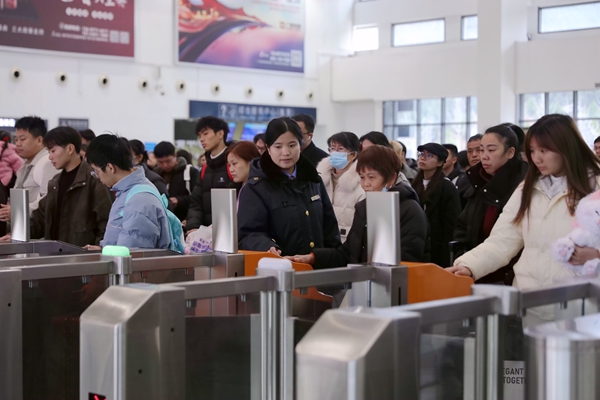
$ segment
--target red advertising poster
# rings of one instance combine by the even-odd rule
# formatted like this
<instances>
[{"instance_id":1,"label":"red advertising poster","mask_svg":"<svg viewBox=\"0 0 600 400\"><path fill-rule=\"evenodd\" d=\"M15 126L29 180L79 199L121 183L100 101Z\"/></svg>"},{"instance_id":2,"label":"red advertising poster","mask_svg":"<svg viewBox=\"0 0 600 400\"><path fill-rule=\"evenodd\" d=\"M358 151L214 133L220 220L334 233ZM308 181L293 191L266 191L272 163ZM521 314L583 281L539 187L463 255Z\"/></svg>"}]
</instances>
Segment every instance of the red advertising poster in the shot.
<instances>
[{"instance_id":1,"label":"red advertising poster","mask_svg":"<svg viewBox=\"0 0 600 400\"><path fill-rule=\"evenodd\" d=\"M134 0L0 0L0 45L5 46L115 56L134 57Z\"/></svg>"}]
</instances>

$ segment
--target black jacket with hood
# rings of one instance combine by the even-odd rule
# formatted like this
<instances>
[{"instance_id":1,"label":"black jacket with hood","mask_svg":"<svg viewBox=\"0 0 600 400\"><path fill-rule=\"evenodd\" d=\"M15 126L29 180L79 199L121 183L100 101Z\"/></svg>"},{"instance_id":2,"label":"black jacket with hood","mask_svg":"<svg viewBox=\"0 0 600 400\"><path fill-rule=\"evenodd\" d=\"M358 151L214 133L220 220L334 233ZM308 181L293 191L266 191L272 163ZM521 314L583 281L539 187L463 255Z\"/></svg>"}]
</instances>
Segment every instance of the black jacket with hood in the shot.
<instances>
[{"instance_id":1,"label":"black jacket with hood","mask_svg":"<svg viewBox=\"0 0 600 400\"><path fill-rule=\"evenodd\" d=\"M426 250L428 231L428 222L425 213L421 207L416 192L407 184L401 183L388 190L392 192L399 192L400 209L401 255L402 261L413 262L424 262L428 261ZM362 263L367 261L367 222L366 199L356 203L353 223L345 243L337 248L321 248L313 250L315 261L313 265L315 269L333 268L342 267L352 263Z\"/></svg>"},{"instance_id":2,"label":"black jacket with hood","mask_svg":"<svg viewBox=\"0 0 600 400\"><path fill-rule=\"evenodd\" d=\"M187 230L199 228L201 225L206 226L212 225L212 214L211 189L215 188L219 189L226 188L238 188L242 185L235 185L229 174L227 165L226 150L214 159L207 153L206 160L206 164L200 173L199 181L192 192L190 205L188 210L186 228Z\"/></svg>"},{"instance_id":3,"label":"black jacket with hood","mask_svg":"<svg viewBox=\"0 0 600 400\"><path fill-rule=\"evenodd\" d=\"M314 166L302 154L296 165L296 179L290 180L273 161L266 151L260 158L252 161L248 181L241 191L239 197L238 217L239 235L239 248L244 250L267 251L272 247L281 250L283 255L309 254L314 248L329 247L337 247L341 245L339 229L333 208L325 187Z\"/></svg>"},{"instance_id":4,"label":"black jacket with hood","mask_svg":"<svg viewBox=\"0 0 600 400\"><path fill-rule=\"evenodd\" d=\"M514 157L498 170L493 177L485 174L481 162L468 170L467 174L473 189L473 194L469 199L466 206L459 216L453 239L462 243L467 252L482 243L487 237L482 231L484 221L488 207L497 208L497 219L515 190L525 177L529 165L519 158ZM477 281L481 283L494 283L502 281L510 285L514 276L512 272L512 267L519 257L518 255L510 264Z\"/></svg>"}]
</instances>

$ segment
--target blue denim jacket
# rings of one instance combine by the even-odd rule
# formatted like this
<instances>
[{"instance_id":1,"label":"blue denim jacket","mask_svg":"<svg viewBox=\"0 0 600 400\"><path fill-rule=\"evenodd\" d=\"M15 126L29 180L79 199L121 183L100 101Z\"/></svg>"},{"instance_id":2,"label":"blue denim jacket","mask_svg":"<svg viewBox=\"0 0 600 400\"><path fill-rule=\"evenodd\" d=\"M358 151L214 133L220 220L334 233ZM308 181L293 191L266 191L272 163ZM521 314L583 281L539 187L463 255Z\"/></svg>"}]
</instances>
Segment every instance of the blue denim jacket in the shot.
<instances>
[{"instance_id":1,"label":"blue denim jacket","mask_svg":"<svg viewBox=\"0 0 600 400\"><path fill-rule=\"evenodd\" d=\"M153 185L146 177L142 168L137 168L134 172L116 183L111 190L115 192L116 198L111 208L104 238L100 243L101 246L112 245L124 246L130 248L153 248L168 249L170 241L168 222L165 211L163 206L155 196L149 193L139 193L134 196L125 204L126 197L130 189L139 184Z\"/></svg>"}]
</instances>

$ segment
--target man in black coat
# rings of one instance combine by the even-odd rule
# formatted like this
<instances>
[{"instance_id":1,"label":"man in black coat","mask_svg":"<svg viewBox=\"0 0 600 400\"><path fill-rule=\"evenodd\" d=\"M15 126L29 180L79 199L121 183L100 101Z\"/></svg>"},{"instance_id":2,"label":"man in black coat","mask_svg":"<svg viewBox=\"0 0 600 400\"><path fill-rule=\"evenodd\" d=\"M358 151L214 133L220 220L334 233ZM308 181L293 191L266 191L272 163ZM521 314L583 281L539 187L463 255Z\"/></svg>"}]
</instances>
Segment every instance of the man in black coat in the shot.
<instances>
[{"instance_id":1,"label":"man in black coat","mask_svg":"<svg viewBox=\"0 0 600 400\"><path fill-rule=\"evenodd\" d=\"M316 167L321 160L328 157L328 153L317 147L312 141L315 125L315 121L311 116L304 114L298 114L291 118L297 122L301 129L303 137L302 155L306 158Z\"/></svg>"},{"instance_id":2,"label":"man in black coat","mask_svg":"<svg viewBox=\"0 0 600 400\"><path fill-rule=\"evenodd\" d=\"M208 226L212 225L212 215L211 192L212 188L231 188L235 187L239 189L233 182L229 173L227 166L226 152L227 148L226 139L229 132L229 128L227 122L219 118L211 116L207 116L199 119L196 126L196 132L206 155L206 164L202 169L199 182L195 187L191 196L191 200L187 216L186 227L188 234L202 226Z\"/></svg>"},{"instance_id":3,"label":"man in black coat","mask_svg":"<svg viewBox=\"0 0 600 400\"><path fill-rule=\"evenodd\" d=\"M157 166L154 171L165 181L169 195L169 202L174 214L182 221L186 219L190 202L190 196L198 180L199 171L188 164L185 159L176 157L175 146L168 142L161 142L154 148L154 153L157 160Z\"/></svg>"},{"instance_id":4,"label":"man in black coat","mask_svg":"<svg viewBox=\"0 0 600 400\"><path fill-rule=\"evenodd\" d=\"M443 147L448 150L448 157L443 166L443 171L446 176L455 186L458 190L461 204L461 208L463 210L468 200L467 191L471 188L471 184L468 179L464 170L460 166L458 162L458 150L456 146L452 144L443 144Z\"/></svg>"}]
</instances>

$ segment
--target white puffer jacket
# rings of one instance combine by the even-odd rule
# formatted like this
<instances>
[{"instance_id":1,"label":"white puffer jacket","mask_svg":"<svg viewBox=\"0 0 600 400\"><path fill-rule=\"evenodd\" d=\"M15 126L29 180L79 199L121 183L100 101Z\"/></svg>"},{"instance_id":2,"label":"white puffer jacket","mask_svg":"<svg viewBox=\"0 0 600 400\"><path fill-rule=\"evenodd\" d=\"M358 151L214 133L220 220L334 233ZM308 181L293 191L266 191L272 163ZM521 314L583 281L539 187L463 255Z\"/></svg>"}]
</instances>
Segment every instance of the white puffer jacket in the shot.
<instances>
[{"instance_id":1,"label":"white puffer jacket","mask_svg":"<svg viewBox=\"0 0 600 400\"><path fill-rule=\"evenodd\" d=\"M468 267L474 275L474 279L478 279L506 265L523 247L523 253L514 267L515 277L513 286L523 289L533 289L551 285L557 281L575 275L553 257L552 248L553 244L558 238L565 237L573 228L574 217L569 214L566 202L567 190L562 190L550 198L544 186L538 181L534 186L531 202L529 218L527 215L519 225L513 225L512 221L518 212L522 196L523 182L515 191L501 213L487 240L472 250L455 260L454 265ZM545 320L554 320L554 306L546 306L530 310L531 313ZM600 187L600 181L596 180L596 188Z\"/></svg>"},{"instance_id":2,"label":"white puffer jacket","mask_svg":"<svg viewBox=\"0 0 600 400\"><path fill-rule=\"evenodd\" d=\"M365 198L365 193L360 184L360 178L356 170L356 162L352 163L349 169L340 176L334 189L333 178L334 169L330 162L329 157L326 157L318 164L317 169L323 181L333 206L340 230L341 238L342 242L345 242L353 221L356 203Z\"/></svg>"}]
</instances>

